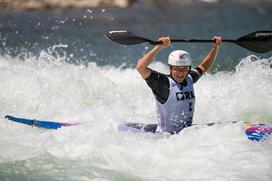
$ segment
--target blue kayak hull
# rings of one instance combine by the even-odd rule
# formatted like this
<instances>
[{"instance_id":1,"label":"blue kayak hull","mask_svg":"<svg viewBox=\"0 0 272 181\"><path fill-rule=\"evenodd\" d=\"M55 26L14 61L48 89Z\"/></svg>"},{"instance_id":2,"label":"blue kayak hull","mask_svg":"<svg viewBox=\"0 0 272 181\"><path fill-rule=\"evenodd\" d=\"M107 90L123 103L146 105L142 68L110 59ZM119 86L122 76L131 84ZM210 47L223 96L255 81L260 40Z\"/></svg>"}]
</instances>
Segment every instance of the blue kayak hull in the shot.
<instances>
[{"instance_id":1,"label":"blue kayak hull","mask_svg":"<svg viewBox=\"0 0 272 181\"><path fill-rule=\"evenodd\" d=\"M60 128L64 126L72 126L80 124L78 123L69 123L61 122L45 121L33 119L29 119L16 117L8 115L7 115L4 117L8 120L16 122L33 126L41 128L50 129L56 129Z\"/></svg>"}]
</instances>

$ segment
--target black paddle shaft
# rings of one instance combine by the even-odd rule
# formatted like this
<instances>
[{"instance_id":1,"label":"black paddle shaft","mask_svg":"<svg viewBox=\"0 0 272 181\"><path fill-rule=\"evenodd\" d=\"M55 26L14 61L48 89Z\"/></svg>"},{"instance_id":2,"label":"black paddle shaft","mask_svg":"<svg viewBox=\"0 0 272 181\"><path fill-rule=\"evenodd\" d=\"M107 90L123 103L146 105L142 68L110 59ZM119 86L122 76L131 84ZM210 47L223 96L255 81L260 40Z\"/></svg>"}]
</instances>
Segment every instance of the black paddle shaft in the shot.
<instances>
[{"instance_id":1,"label":"black paddle shaft","mask_svg":"<svg viewBox=\"0 0 272 181\"><path fill-rule=\"evenodd\" d=\"M236 40L224 39L223 38L222 42L234 43L242 47L257 53L266 53L272 50L272 31L257 31L252 33L251 33L240 38ZM139 36L131 32L124 30L118 30L114 31L108 31L105 35L107 38L116 43L126 45L131 45L148 42L149 43L153 45L161 44L163 42L159 41L155 41L145 38ZM209 40L187 39L172 39L171 42L195 43L212 43L215 41L213 40Z\"/></svg>"}]
</instances>

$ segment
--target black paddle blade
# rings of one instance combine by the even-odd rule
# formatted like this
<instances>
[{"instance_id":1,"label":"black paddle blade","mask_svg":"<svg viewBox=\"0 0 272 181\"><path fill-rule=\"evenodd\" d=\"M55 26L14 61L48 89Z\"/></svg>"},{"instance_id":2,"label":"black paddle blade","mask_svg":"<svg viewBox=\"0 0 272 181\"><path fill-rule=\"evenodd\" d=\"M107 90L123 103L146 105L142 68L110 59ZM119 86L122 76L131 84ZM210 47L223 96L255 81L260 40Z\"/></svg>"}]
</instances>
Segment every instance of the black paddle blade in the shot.
<instances>
[{"instance_id":1,"label":"black paddle blade","mask_svg":"<svg viewBox=\"0 0 272 181\"><path fill-rule=\"evenodd\" d=\"M257 53L266 53L272 50L272 31L258 31L251 33L240 38L234 43L238 44L240 46Z\"/></svg>"},{"instance_id":2,"label":"black paddle blade","mask_svg":"<svg viewBox=\"0 0 272 181\"><path fill-rule=\"evenodd\" d=\"M151 44L155 43L154 41L141 37L140 37L133 33L126 30L111 30L113 31L109 31L104 34L108 39L116 43L126 45L131 45L138 44L146 42L149 42Z\"/></svg>"}]
</instances>

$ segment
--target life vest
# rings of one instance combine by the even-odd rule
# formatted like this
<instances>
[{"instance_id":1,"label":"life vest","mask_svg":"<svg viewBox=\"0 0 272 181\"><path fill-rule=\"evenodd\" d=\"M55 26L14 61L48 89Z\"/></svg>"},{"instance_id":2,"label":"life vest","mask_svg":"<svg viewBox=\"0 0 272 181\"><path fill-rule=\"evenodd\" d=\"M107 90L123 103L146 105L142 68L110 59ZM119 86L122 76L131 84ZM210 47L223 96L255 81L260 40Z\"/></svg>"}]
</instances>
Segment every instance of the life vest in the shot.
<instances>
[{"instance_id":1,"label":"life vest","mask_svg":"<svg viewBox=\"0 0 272 181\"><path fill-rule=\"evenodd\" d=\"M170 77L168 77L170 85L169 89L170 89L169 97L168 98L166 102L167 103L162 104L158 101L156 99L156 109L157 113L158 125L156 132L167 132L173 134L177 133L182 130L185 126L191 125L193 117L195 104L195 97L193 85L193 80L190 74L186 77L187 85L182 87L181 86L180 84L179 84Z\"/></svg>"}]
</instances>

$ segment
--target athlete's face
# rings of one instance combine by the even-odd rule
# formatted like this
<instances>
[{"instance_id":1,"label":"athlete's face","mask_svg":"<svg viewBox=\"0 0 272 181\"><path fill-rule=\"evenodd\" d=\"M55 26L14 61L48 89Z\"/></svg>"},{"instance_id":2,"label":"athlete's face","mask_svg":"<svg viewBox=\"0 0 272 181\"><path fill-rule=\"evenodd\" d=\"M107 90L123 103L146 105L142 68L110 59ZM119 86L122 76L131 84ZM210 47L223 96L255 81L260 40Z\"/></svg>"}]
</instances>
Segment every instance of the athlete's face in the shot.
<instances>
[{"instance_id":1,"label":"athlete's face","mask_svg":"<svg viewBox=\"0 0 272 181\"><path fill-rule=\"evenodd\" d=\"M176 82L181 83L182 83L188 74L188 73L190 69L190 67L186 66L170 66L170 73L172 77Z\"/></svg>"}]
</instances>

